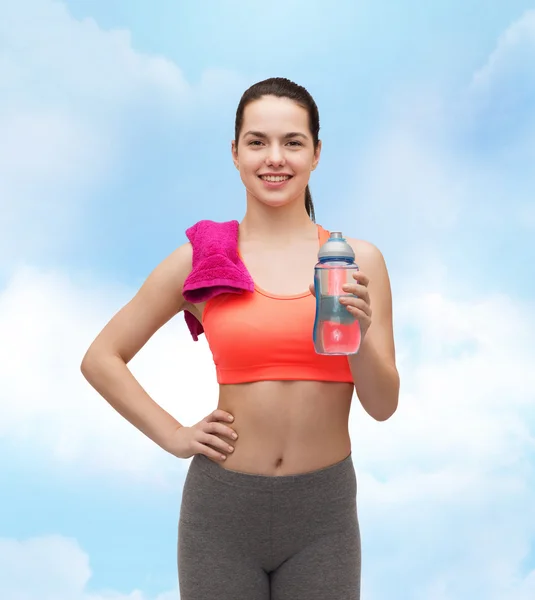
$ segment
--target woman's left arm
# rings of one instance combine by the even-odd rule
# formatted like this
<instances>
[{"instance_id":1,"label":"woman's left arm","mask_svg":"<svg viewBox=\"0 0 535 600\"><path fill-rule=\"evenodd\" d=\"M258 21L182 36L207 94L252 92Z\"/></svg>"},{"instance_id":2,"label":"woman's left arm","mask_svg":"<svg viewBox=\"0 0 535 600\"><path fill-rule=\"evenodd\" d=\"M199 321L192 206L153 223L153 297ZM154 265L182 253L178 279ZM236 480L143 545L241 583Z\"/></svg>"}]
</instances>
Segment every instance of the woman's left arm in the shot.
<instances>
[{"instance_id":1,"label":"woman's left arm","mask_svg":"<svg viewBox=\"0 0 535 600\"><path fill-rule=\"evenodd\" d=\"M362 338L359 352L355 355L350 355L348 359L358 398L368 414L378 421L384 421L391 417L397 409L400 383L399 375L396 366L393 327L391 288L387 269L382 253L371 243L348 239L354 250L360 270L355 275L355 283L347 284L346 291L358 297L341 300L357 318L360 324Z\"/></svg>"}]
</instances>

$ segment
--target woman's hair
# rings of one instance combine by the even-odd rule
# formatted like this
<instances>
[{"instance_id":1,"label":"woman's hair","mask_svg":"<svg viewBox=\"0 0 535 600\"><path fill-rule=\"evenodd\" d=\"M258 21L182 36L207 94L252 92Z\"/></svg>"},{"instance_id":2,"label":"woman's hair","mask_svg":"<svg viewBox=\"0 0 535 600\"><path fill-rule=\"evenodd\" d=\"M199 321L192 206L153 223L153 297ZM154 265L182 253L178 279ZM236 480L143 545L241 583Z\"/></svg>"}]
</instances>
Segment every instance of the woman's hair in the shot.
<instances>
[{"instance_id":1,"label":"woman's hair","mask_svg":"<svg viewBox=\"0 0 535 600\"><path fill-rule=\"evenodd\" d=\"M309 119L309 128L313 138L314 146L314 150L318 147L320 125L318 108L313 98L305 88L285 78L270 78L255 84L245 91L240 101L236 112L235 129L235 140L237 145L243 122L244 111L247 105L254 101L258 100L265 96L274 96L280 98L288 98L307 110ZM305 206L308 214L313 222L315 220L315 213L311 194L308 184L305 193Z\"/></svg>"}]
</instances>

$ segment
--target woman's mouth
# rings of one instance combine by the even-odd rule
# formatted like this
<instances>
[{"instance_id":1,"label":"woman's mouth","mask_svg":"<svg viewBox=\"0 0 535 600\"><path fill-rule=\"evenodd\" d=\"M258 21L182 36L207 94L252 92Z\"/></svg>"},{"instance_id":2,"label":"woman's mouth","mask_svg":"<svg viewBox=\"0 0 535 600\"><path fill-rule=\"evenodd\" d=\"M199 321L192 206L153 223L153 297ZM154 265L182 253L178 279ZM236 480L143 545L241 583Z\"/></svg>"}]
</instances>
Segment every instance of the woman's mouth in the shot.
<instances>
[{"instance_id":1,"label":"woman's mouth","mask_svg":"<svg viewBox=\"0 0 535 600\"><path fill-rule=\"evenodd\" d=\"M277 188L281 187L293 177L290 175L260 175L259 177L264 183L265 187L272 188Z\"/></svg>"},{"instance_id":2,"label":"woman's mouth","mask_svg":"<svg viewBox=\"0 0 535 600\"><path fill-rule=\"evenodd\" d=\"M265 181L274 182L279 182L284 181L290 179L291 175L260 175L260 178Z\"/></svg>"}]
</instances>

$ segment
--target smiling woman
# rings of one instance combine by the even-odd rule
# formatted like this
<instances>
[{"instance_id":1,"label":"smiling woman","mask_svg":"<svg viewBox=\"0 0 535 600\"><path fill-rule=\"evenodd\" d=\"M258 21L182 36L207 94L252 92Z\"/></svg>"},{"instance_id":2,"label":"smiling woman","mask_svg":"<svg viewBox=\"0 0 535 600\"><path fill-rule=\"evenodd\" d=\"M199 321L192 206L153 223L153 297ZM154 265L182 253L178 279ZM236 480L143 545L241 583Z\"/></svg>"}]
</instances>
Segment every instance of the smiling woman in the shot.
<instances>
[{"instance_id":1,"label":"smiling woman","mask_svg":"<svg viewBox=\"0 0 535 600\"><path fill-rule=\"evenodd\" d=\"M298 167L298 173L304 169L299 169L300 163L304 158L310 160L310 152L298 152L302 149L307 150L313 149L312 163L301 178L301 183L305 182L305 205L308 215L315 221L314 208L308 182L310 171L315 169L318 163L321 150L319 113L316 103L307 91L300 86L290 85L283 78L273 78L248 89L242 97L237 110L235 128L235 138L233 142L233 154L235 165L240 171L245 187L249 190L244 175L246 169L240 170L238 158L238 142L241 136L246 146L258 150L259 154L256 158L257 163L264 161L266 151L274 152L277 148L295 150L288 155L294 158L290 162ZM268 172L264 163L259 169L265 172L257 175L265 181L267 189L273 189L268 183L281 183L275 179L283 178L285 182L294 177L295 173L285 173L280 171ZM272 127L274 115L277 123L277 130L271 130L271 137L265 129L250 130L242 134L246 106L249 119L260 126L265 125ZM247 164L247 152L242 152L240 157L243 167ZM254 167L254 160L251 156L251 161ZM291 129L299 124L299 128Z\"/></svg>"},{"instance_id":2,"label":"smiling woman","mask_svg":"<svg viewBox=\"0 0 535 600\"><path fill-rule=\"evenodd\" d=\"M199 222L187 231L190 242L178 248L155 269L134 298L112 319L89 348L81 366L85 377L117 411L168 452L180 458L193 457L183 491L178 542L179 580L182 600L203 600L217 597L223 600L322 600L329 598L356 600L360 597L360 535L356 504L356 479L347 424L354 389L365 410L378 421L386 420L396 411L399 389L395 358L389 278L381 253L370 243L348 238L360 265L342 305L359 321L363 341L357 356L328 356L316 354L311 336L316 304L311 283L319 247L330 234L315 221L308 179L320 161L319 116L316 104L306 89L286 79L276 78L258 83L245 92L237 109L232 158L246 189L246 213L241 223ZM126 366L159 327L183 310L195 339L204 330L214 359L220 389L217 409L194 426L183 426L150 398Z\"/></svg>"}]
</instances>

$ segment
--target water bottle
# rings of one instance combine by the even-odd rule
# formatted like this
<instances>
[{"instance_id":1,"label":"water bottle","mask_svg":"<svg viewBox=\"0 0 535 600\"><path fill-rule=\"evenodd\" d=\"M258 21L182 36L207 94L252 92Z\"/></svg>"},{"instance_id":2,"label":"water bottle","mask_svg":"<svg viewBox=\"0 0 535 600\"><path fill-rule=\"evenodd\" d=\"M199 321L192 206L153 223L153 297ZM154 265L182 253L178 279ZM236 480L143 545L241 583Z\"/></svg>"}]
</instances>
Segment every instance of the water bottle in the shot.
<instances>
[{"instance_id":1,"label":"water bottle","mask_svg":"<svg viewBox=\"0 0 535 600\"><path fill-rule=\"evenodd\" d=\"M341 232L332 232L329 239L321 246L318 255L318 262L315 267L314 280L316 303L316 313L313 332L313 338L315 349L318 354L335 355L347 355L356 354L359 350L361 338L360 326L358 321L339 300L344 296L353 296L343 290L342 286L347 283L354 283L353 273L358 272L358 267L354 261L355 255L352 248L343 237Z\"/></svg>"}]
</instances>

